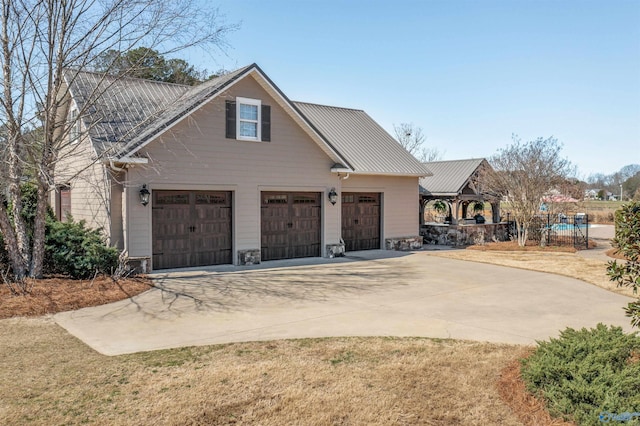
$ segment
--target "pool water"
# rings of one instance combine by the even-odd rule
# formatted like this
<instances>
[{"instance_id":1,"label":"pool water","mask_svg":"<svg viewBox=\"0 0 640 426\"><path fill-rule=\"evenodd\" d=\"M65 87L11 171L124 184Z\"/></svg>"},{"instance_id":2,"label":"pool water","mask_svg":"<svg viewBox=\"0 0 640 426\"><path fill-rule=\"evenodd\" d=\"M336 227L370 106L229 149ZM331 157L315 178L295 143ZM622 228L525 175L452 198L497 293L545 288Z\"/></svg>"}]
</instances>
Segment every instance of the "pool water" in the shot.
<instances>
[{"instance_id":1,"label":"pool water","mask_svg":"<svg viewBox=\"0 0 640 426\"><path fill-rule=\"evenodd\" d=\"M561 230L559 231L566 230L571 230L575 228L586 229L586 228L591 227L591 225L583 224L576 224L578 225L570 224L553 224L551 228L555 230Z\"/></svg>"}]
</instances>

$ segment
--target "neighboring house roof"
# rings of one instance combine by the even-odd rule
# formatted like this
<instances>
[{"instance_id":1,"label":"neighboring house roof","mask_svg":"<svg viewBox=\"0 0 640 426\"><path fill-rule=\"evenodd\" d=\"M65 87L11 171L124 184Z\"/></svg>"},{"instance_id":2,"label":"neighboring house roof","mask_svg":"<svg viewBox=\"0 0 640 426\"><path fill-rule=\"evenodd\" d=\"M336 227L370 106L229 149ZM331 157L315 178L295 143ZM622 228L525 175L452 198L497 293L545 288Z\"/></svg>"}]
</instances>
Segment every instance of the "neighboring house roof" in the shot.
<instances>
[{"instance_id":1,"label":"neighboring house roof","mask_svg":"<svg viewBox=\"0 0 640 426\"><path fill-rule=\"evenodd\" d=\"M429 171L403 148L373 120L363 111L292 102L264 74L255 63L193 87L133 78L118 78L95 73L72 71L68 73L67 81L73 98L82 114L82 118L98 155L104 155L117 160L125 159L206 102L216 97L236 81L252 73L258 78L260 83L278 97L278 101L329 155L336 162L335 169L357 173L422 176L429 175Z\"/></svg>"},{"instance_id":2,"label":"neighboring house roof","mask_svg":"<svg viewBox=\"0 0 640 426\"><path fill-rule=\"evenodd\" d=\"M428 169L410 154L377 123L362 110L351 109L300 102L293 103L324 136L349 160L355 171L370 174L400 174L422 176L430 174Z\"/></svg>"},{"instance_id":3,"label":"neighboring house roof","mask_svg":"<svg viewBox=\"0 0 640 426\"><path fill-rule=\"evenodd\" d=\"M434 174L431 176L420 178L420 194L430 196L458 196L482 164L489 166L488 162L483 158L472 159L428 162L423 164Z\"/></svg>"}]
</instances>

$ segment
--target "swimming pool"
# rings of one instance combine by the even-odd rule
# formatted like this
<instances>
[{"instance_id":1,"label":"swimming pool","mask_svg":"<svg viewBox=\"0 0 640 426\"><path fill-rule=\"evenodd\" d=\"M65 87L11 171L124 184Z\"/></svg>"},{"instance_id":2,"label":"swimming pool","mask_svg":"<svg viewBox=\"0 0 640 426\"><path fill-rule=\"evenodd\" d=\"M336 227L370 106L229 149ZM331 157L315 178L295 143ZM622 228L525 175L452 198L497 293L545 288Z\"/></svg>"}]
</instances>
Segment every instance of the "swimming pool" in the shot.
<instances>
[{"instance_id":1,"label":"swimming pool","mask_svg":"<svg viewBox=\"0 0 640 426\"><path fill-rule=\"evenodd\" d=\"M551 229L556 230L562 231L565 230L572 230L576 228L585 229L592 226L593 225L587 224L567 224L564 223L560 224L555 224L551 226Z\"/></svg>"}]
</instances>

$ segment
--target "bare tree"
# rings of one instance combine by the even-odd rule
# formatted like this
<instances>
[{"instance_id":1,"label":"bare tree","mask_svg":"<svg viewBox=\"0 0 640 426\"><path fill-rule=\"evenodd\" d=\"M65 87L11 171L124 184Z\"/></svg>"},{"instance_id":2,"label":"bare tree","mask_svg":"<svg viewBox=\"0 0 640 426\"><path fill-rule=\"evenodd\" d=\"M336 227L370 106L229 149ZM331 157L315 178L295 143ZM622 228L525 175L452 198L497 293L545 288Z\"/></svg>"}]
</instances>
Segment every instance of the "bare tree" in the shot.
<instances>
[{"instance_id":1,"label":"bare tree","mask_svg":"<svg viewBox=\"0 0 640 426\"><path fill-rule=\"evenodd\" d=\"M43 264L47 199L52 187L56 164L62 155L67 155L81 144L70 144L70 132L76 131L67 118L68 88L80 70L91 69L95 61L109 50L125 51L144 46L164 54L170 54L192 46L214 49L225 48L225 34L235 29L235 25L226 25L218 10L200 10L195 0L156 1L152 0L67 0L63 1L25 0L0 0L0 58L2 69L2 83L0 105L0 127L5 128L0 169L0 227L15 278L41 277ZM28 170L37 189L37 208L32 232L28 232L27 225L21 216L20 185ZM34 129L40 129L40 138L32 138ZM101 93L93 93L91 99L98 100ZM78 111L79 118L87 111Z\"/></svg>"},{"instance_id":2,"label":"bare tree","mask_svg":"<svg viewBox=\"0 0 640 426\"><path fill-rule=\"evenodd\" d=\"M424 163L425 162L440 160L443 155L436 147L426 147L425 144L426 137L424 136L422 128L416 126L412 123L401 123L398 125L394 125L394 132L398 141L406 150L420 161Z\"/></svg>"},{"instance_id":3,"label":"bare tree","mask_svg":"<svg viewBox=\"0 0 640 426\"><path fill-rule=\"evenodd\" d=\"M499 150L490 160L493 169L484 170L482 177L486 190L508 202L516 227L518 244L524 247L535 216L539 211L542 198L552 189L567 182L567 178L575 171L570 162L566 159L560 157L562 146L555 138L551 137L546 139L540 138L524 143L514 134L513 143L505 148Z\"/></svg>"}]
</instances>

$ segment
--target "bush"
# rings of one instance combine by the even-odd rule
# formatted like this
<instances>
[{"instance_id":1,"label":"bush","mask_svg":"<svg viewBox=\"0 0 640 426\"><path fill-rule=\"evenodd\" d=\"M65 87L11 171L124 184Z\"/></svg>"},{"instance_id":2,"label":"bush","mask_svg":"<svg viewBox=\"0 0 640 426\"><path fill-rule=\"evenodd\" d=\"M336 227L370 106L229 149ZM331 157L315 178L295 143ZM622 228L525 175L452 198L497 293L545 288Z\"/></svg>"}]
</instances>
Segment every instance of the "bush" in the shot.
<instances>
[{"instance_id":1,"label":"bush","mask_svg":"<svg viewBox=\"0 0 640 426\"><path fill-rule=\"evenodd\" d=\"M88 278L100 273L110 274L117 267L119 251L115 248L106 246L100 229L93 230L86 228L86 224L83 220L76 222L69 218L69 222L50 221L48 225L45 248L45 272L50 273L58 273L68 275L74 278Z\"/></svg>"},{"instance_id":2,"label":"bush","mask_svg":"<svg viewBox=\"0 0 640 426\"><path fill-rule=\"evenodd\" d=\"M559 338L544 342L539 342L537 349L529 358L522 360L522 377L529 391L544 400L550 413L554 416L573 421L581 425L598 425L609 422L615 424L617 415L640 412L640 337L635 333L626 335L620 327L609 327L599 323L595 329L583 329L579 331L569 328L562 332ZM640 424L640 418L624 424Z\"/></svg>"},{"instance_id":3,"label":"bush","mask_svg":"<svg viewBox=\"0 0 640 426\"><path fill-rule=\"evenodd\" d=\"M615 261L609 263L607 270L610 280L616 282L618 286L626 286L631 287L636 295L640 284L640 202L633 202L623 205L616 213L615 224L615 237L613 240L613 246L625 257L626 261L621 262ZM633 326L640 327L640 298L637 301L629 303L625 310L627 316L631 317L631 322Z\"/></svg>"}]
</instances>

